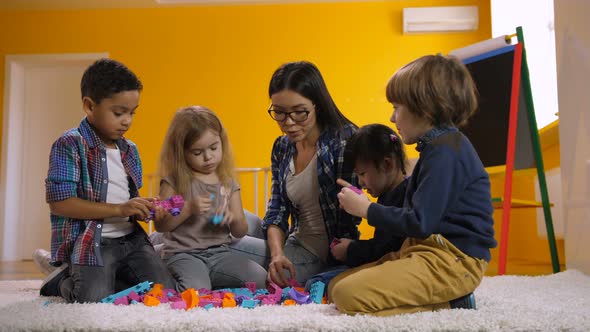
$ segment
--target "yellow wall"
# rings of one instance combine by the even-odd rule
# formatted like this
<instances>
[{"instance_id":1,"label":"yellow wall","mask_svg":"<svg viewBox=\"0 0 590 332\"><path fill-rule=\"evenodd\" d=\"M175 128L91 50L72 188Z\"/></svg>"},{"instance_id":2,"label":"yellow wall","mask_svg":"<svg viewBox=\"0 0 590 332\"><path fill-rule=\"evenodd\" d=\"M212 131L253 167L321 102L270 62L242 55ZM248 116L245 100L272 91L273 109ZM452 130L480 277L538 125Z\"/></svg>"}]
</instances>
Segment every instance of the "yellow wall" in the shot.
<instances>
[{"instance_id":1,"label":"yellow wall","mask_svg":"<svg viewBox=\"0 0 590 332\"><path fill-rule=\"evenodd\" d=\"M139 75L145 87L135 121L127 136L138 143L146 174L156 172L158 153L169 119L178 107L193 104L204 104L217 112L228 129L239 167L261 167L269 165L272 142L281 132L266 112L269 101L267 94L268 83L273 71L283 62L305 59L315 62L323 73L333 97L343 112L359 125L375 122L387 123L391 110L384 97L384 85L397 68L421 55L449 51L490 37L490 6L488 0L454 1L414 1L233 6L202 6L198 7L57 11L0 11L0 77L4 77L4 54L27 54L108 52L112 58L122 61ZM479 5L480 29L476 32L447 34L401 35L402 7L435 5ZM243 181L244 193L251 193L252 181ZM244 195L245 207L253 206L251 195ZM3 80L0 80L0 91L4 91ZM260 215L264 210L260 199Z\"/></svg>"}]
</instances>

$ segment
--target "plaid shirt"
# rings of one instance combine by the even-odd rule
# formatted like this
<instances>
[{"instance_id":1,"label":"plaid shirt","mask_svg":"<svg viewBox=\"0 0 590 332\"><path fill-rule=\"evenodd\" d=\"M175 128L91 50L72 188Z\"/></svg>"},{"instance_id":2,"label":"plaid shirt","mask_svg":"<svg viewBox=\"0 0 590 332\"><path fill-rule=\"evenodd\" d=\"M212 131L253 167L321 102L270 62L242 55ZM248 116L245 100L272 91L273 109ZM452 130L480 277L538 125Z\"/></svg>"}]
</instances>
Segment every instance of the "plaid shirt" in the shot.
<instances>
[{"instance_id":1,"label":"plaid shirt","mask_svg":"<svg viewBox=\"0 0 590 332\"><path fill-rule=\"evenodd\" d=\"M335 183L337 178L341 178L354 185L358 184L352 166L344 163L344 152L347 139L353 134L356 129L353 125L347 125L343 130L336 134L328 130L324 130L317 141L317 169L320 192L319 201L329 240L331 242L334 237L342 237L358 239L359 234L357 226L360 222L360 218L350 215L340 208L337 196L342 187ZM285 135L276 139L273 146L271 159L272 173L271 195L262 227L265 232L270 225L278 225L287 235L297 230L299 214L288 197L286 187L289 164L296 152L295 144L289 141ZM291 217L291 226L289 230L289 217Z\"/></svg>"},{"instance_id":2,"label":"plaid shirt","mask_svg":"<svg viewBox=\"0 0 590 332\"><path fill-rule=\"evenodd\" d=\"M106 160L106 148L85 117L78 128L74 128L66 132L54 142L51 149L48 175L46 181L46 202L62 201L72 197L76 197L93 202L106 202L108 179ZM77 219L51 214L51 252L53 261L84 265L103 265L100 250L102 219ZM138 196L138 190L142 185L142 168L137 149L134 143L123 138L116 142L121 154L121 159L129 180L129 189L131 198Z\"/></svg>"}]
</instances>

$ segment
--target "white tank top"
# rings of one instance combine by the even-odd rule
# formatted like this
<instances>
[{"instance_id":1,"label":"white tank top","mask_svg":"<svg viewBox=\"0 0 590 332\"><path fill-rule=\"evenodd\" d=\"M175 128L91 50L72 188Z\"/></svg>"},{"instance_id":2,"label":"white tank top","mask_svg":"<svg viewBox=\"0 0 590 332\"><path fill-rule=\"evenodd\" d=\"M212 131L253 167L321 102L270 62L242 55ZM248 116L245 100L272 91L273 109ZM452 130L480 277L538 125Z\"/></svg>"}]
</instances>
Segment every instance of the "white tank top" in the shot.
<instances>
[{"instance_id":1,"label":"white tank top","mask_svg":"<svg viewBox=\"0 0 590 332\"><path fill-rule=\"evenodd\" d=\"M317 171L317 155L314 156L302 172L298 174L294 175L295 171L293 160L291 160L286 184L287 194L292 203L299 212L298 227L293 236L308 250L325 262L327 258L329 245L325 224L319 202L319 187Z\"/></svg>"}]
</instances>

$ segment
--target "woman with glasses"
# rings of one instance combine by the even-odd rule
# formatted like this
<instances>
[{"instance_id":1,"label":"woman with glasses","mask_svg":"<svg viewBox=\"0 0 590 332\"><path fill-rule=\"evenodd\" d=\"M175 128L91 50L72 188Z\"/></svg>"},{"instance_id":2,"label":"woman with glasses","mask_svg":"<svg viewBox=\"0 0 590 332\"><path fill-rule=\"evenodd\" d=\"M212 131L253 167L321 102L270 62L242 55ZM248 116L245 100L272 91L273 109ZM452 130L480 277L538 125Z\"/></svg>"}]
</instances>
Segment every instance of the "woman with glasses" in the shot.
<instances>
[{"instance_id":1,"label":"woman with glasses","mask_svg":"<svg viewBox=\"0 0 590 332\"><path fill-rule=\"evenodd\" d=\"M336 106L317 67L313 63L301 61L284 64L275 71L270 82L269 95L271 102L268 112L284 134L276 139L272 151L272 192L262 227L266 235L270 257L267 279L283 287L290 284L289 279L302 283L315 274L328 270L337 263L330 254L330 244L334 239L347 238L358 239L357 225L361 221L339 208L337 197L340 187L335 181L340 177L353 184L357 183L352 166L344 163L344 153L346 141L356 130L357 126L344 116Z\"/></svg>"}]
</instances>

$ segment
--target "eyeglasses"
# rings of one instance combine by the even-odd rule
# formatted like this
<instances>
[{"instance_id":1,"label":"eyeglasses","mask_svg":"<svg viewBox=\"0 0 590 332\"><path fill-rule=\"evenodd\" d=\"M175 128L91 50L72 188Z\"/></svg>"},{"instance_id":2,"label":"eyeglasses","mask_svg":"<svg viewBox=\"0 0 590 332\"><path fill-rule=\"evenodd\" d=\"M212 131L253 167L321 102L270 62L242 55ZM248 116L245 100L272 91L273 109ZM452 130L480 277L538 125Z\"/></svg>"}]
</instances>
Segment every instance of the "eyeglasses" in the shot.
<instances>
[{"instance_id":1,"label":"eyeglasses","mask_svg":"<svg viewBox=\"0 0 590 332\"><path fill-rule=\"evenodd\" d=\"M275 121L281 122L285 121L287 118L287 116L291 118L294 122L303 122L307 120L309 115L310 111L305 110L301 111L294 111L288 112L278 111L273 109L269 109L268 112L272 119L277 120Z\"/></svg>"},{"instance_id":2,"label":"eyeglasses","mask_svg":"<svg viewBox=\"0 0 590 332\"><path fill-rule=\"evenodd\" d=\"M295 111L289 112L277 111L269 108L268 112L271 117L272 118L277 121L280 122L286 121L287 117L291 118L294 122L303 122L307 120L309 113L311 112L306 110L302 111Z\"/></svg>"}]
</instances>

